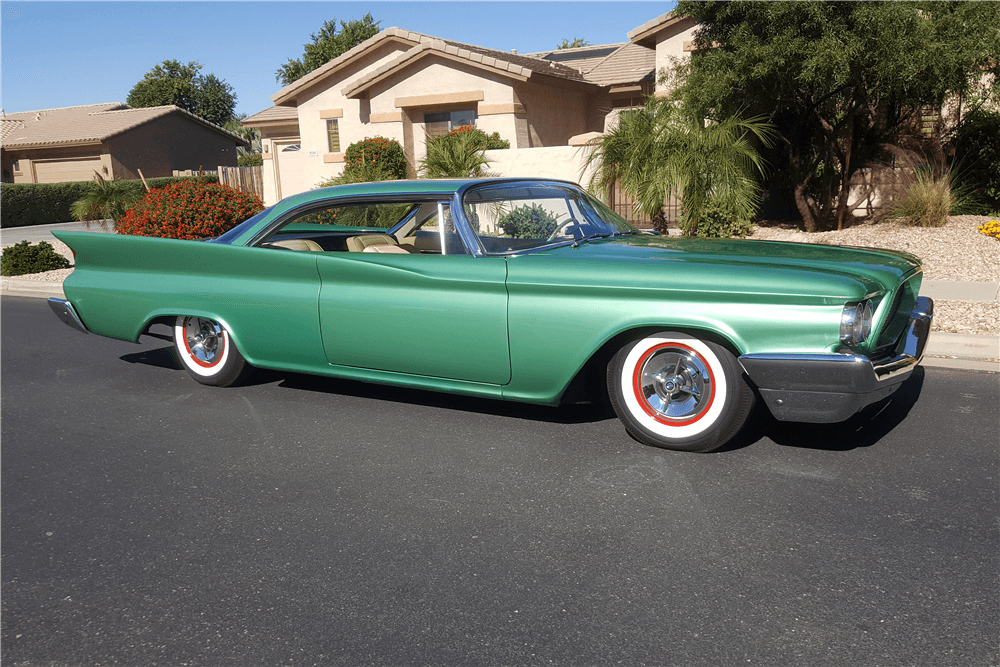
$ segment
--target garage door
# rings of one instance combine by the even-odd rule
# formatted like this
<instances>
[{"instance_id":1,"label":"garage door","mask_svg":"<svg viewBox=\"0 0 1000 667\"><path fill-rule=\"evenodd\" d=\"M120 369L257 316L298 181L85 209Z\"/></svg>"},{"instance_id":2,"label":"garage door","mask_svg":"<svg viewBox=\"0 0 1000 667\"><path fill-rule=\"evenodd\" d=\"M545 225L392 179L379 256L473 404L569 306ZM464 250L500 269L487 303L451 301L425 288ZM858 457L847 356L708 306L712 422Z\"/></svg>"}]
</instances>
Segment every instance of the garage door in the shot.
<instances>
[{"instance_id":1,"label":"garage door","mask_svg":"<svg viewBox=\"0 0 1000 667\"><path fill-rule=\"evenodd\" d=\"M306 182L305 173L305 161L306 153L302 151L299 140L292 143L275 143L275 150L278 199L287 197L310 189Z\"/></svg>"},{"instance_id":2,"label":"garage door","mask_svg":"<svg viewBox=\"0 0 1000 667\"><path fill-rule=\"evenodd\" d=\"M32 161L36 183L54 183L72 181L83 181L92 179L95 171L102 173L102 164L100 156L89 158L41 160Z\"/></svg>"}]
</instances>

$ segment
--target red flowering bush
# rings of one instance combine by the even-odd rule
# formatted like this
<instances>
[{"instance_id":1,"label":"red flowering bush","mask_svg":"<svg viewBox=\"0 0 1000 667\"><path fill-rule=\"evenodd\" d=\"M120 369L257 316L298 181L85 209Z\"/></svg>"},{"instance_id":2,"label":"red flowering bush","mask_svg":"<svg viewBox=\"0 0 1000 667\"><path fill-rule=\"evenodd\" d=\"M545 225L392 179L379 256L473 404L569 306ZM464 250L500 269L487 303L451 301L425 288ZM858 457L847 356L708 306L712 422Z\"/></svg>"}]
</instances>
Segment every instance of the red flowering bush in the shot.
<instances>
[{"instance_id":1,"label":"red flowering bush","mask_svg":"<svg viewBox=\"0 0 1000 667\"><path fill-rule=\"evenodd\" d=\"M218 236L262 210L264 205L257 196L219 184L188 180L149 191L145 197L129 208L114 229L120 234L161 237L180 239L194 239Z\"/></svg>"},{"instance_id":2,"label":"red flowering bush","mask_svg":"<svg viewBox=\"0 0 1000 667\"><path fill-rule=\"evenodd\" d=\"M361 175L377 170L388 175L390 179L405 179L407 164L405 155L402 147L397 141L382 137L365 138L358 142L352 143L345 152L345 173L350 172Z\"/></svg>"}]
</instances>

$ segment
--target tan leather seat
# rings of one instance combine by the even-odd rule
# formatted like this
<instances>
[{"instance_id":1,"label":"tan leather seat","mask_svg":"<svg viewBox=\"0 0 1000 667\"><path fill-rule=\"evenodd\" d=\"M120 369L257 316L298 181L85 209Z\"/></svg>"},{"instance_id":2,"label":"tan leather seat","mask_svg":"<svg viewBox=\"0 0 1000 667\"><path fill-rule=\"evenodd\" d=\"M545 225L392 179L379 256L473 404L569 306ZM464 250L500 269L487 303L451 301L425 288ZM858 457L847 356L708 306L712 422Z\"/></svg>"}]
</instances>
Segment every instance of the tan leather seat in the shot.
<instances>
[{"instance_id":1,"label":"tan leather seat","mask_svg":"<svg viewBox=\"0 0 1000 667\"><path fill-rule=\"evenodd\" d=\"M323 251L323 248L317 243L309 239L286 239L269 243L269 245L275 246L291 250L300 251Z\"/></svg>"},{"instance_id":2,"label":"tan leather seat","mask_svg":"<svg viewBox=\"0 0 1000 667\"><path fill-rule=\"evenodd\" d=\"M380 244L376 245L371 245L364 248L363 252L370 253L401 254L413 254L413 251L409 250L404 247L398 245L384 244Z\"/></svg>"},{"instance_id":3,"label":"tan leather seat","mask_svg":"<svg viewBox=\"0 0 1000 667\"><path fill-rule=\"evenodd\" d=\"M347 246L350 252L382 252L382 250L369 250L369 248L381 246L389 246L399 248L405 253L416 252L408 249L400 247L396 239L392 235L378 234L370 234L351 237L347 239Z\"/></svg>"}]
</instances>

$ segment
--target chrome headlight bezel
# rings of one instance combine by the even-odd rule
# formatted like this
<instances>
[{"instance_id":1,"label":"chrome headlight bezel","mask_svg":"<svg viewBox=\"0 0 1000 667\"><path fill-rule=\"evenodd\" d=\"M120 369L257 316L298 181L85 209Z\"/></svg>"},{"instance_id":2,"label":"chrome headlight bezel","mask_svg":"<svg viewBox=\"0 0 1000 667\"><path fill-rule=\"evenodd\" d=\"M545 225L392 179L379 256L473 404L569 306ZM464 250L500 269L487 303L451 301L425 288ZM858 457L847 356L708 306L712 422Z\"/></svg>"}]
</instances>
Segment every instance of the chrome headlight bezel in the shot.
<instances>
[{"instance_id":1,"label":"chrome headlight bezel","mask_svg":"<svg viewBox=\"0 0 1000 667\"><path fill-rule=\"evenodd\" d=\"M847 303L844 307L841 318L840 339L842 343L851 346L857 346L869 339L872 333L874 309L872 299L859 303Z\"/></svg>"}]
</instances>

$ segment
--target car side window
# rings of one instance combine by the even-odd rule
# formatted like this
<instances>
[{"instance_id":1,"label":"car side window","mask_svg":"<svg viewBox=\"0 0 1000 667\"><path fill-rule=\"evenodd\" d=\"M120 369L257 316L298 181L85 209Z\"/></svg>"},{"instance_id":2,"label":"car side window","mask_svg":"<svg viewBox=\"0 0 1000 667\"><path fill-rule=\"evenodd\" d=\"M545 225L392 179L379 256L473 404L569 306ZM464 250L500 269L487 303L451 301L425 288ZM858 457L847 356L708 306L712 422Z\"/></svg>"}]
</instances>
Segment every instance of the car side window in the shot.
<instances>
[{"instance_id":1,"label":"car side window","mask_svg":"<svg viewBox=\"0 0 1000 667\"><path fill-rule=\"evenodd\" d=\"M407 254L465 254L466 250L454 228L448 203L434 201L354 202L335 205L314 206L297 213L272 230L255 245L259 247L281 250L336 252L369 252ZM443 213L444 225L439 224Z\"/></svg>"}]
</instances>

